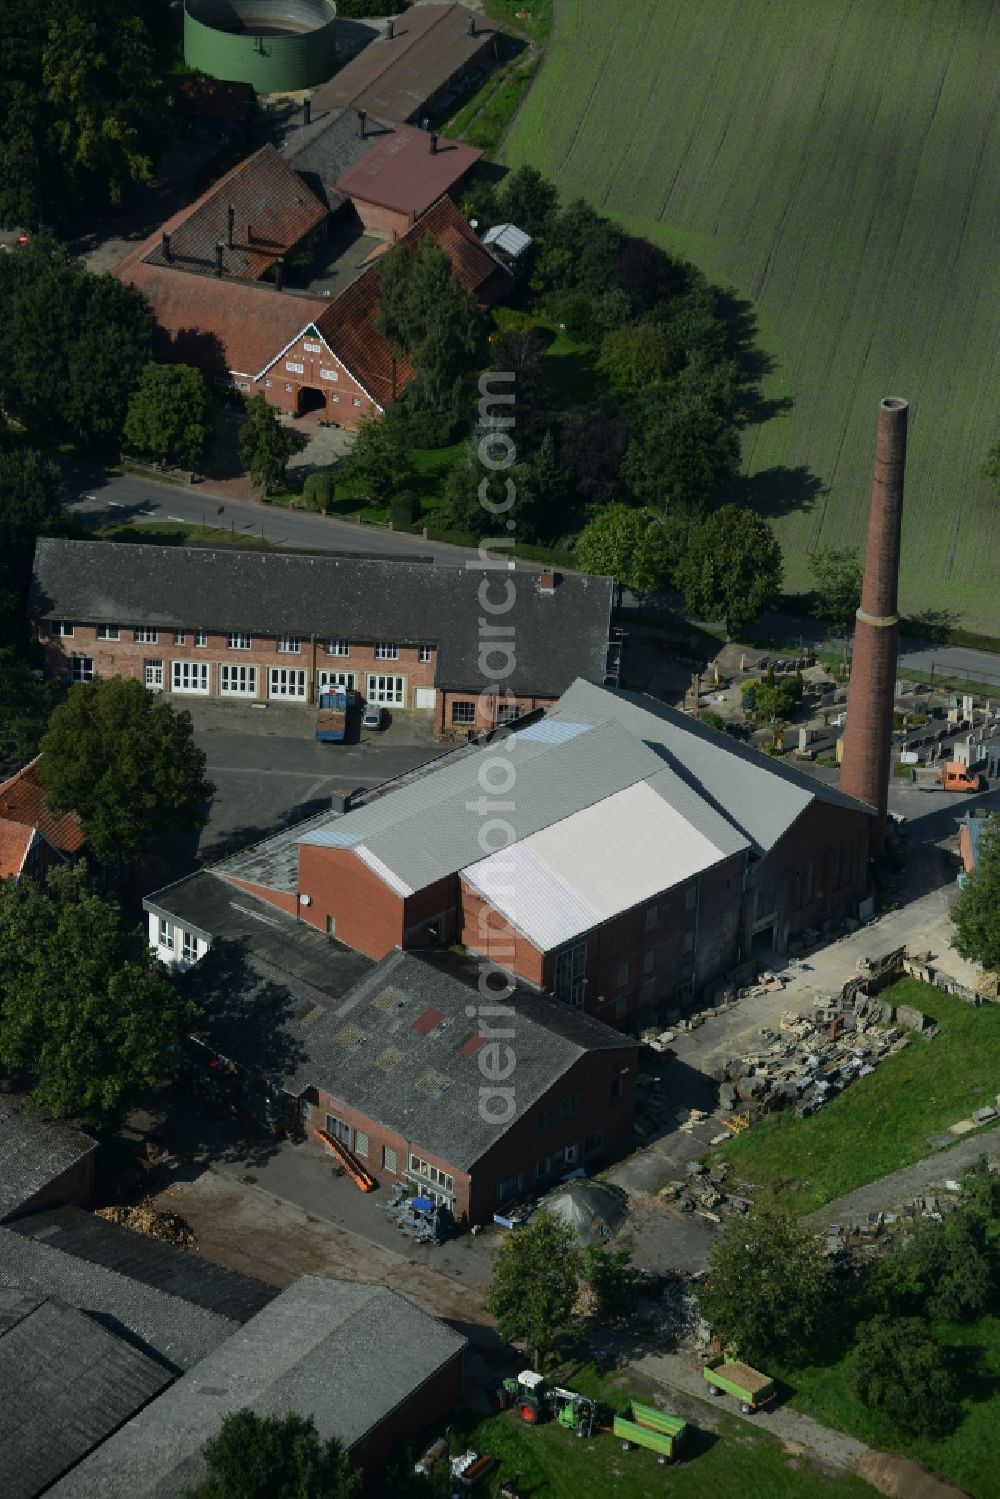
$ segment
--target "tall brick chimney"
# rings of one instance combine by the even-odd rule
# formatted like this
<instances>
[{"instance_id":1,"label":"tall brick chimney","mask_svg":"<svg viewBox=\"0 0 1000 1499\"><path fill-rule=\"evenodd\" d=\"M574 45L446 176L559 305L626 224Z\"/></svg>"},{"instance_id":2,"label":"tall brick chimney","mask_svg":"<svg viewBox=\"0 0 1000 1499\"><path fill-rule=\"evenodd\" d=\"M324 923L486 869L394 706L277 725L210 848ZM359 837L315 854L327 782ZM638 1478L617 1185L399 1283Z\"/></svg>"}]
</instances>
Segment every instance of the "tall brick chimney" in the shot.
<instances>
[{"instance_id":1,"label":"tall brick chimney","mask_svg":"<svg viewBox=\"0 0 1000 1499\"><path fill-rule=\"evenodd\" d=\"M888 397L879 402L875 465L861 603L856 615L852 669L848 696L840 790L878 808L878 816L871 839L872 854L881 855L885 839L898 633L897 601L908 404L906 400Z\"/></svg>"}]
</instances>

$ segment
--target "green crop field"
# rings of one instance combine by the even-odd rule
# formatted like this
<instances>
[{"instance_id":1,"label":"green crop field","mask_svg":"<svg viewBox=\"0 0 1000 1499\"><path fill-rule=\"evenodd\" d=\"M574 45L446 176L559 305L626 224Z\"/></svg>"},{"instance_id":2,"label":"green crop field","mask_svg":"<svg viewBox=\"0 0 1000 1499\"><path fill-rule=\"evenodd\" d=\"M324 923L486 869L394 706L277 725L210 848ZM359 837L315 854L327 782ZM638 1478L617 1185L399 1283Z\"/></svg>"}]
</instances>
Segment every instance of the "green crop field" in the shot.
<instances>
[{"instance_id":1,"label":"green crop field","mask_svg":"<svg viewBox=\"0 0 1000 1499\"><path fill-rule=\"evenodd\" d=\"M889 393L910 398L911 415L902 589L905 611L949 610L970 627L996 627L1000 548L999 506L979 470L1000 425L1000 6L981 0L556 0L553 31L540 71L505 145L509 163L530 162L554 178L566 195L582 194L630 228L693 260L752 304L771 367L763 385L772 415L744 433L745 491L776 523L786 554L789 587L807 584L806 557L819 544L864 544L877 399Z\"/></svg>"}]
</instances>

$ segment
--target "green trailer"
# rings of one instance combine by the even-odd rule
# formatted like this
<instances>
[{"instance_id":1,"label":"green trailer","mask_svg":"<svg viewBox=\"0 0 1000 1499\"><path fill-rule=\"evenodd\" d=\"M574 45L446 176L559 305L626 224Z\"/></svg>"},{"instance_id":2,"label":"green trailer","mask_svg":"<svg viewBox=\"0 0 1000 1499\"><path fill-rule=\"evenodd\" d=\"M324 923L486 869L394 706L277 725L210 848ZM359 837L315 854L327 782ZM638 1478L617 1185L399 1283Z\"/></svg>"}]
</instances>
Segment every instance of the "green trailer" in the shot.
<instances>
[{"instance_id":1,"label":"green trailer","mask_svg":"<svg viewBox=\"0 0 1000 1499\"><path fill-rule=\"evenodd\" d=\"M714 1395L730 1394L740 1402L743 1413L748 1414L753 1413L775 1398L776 1390L774 1380L743 1362L727 1360L724 1356L719 1356L704 1365L703 1375Z\"/></svg>"},{"instance_id":2,"label":"green trailer","mask_svg":"<svg viewBox=\"0 0 1000 1499\"><path fill-rule=\"evenodd\" d=\"M657 1453L661 1462L674 1461L687 1428L683 1419L662 1412L652 1407L632 1401L613 1420L613 1435L621 1439L623 1450L628 1451L633 1445L646 1448Z\"/></svg>"}]
</instances>

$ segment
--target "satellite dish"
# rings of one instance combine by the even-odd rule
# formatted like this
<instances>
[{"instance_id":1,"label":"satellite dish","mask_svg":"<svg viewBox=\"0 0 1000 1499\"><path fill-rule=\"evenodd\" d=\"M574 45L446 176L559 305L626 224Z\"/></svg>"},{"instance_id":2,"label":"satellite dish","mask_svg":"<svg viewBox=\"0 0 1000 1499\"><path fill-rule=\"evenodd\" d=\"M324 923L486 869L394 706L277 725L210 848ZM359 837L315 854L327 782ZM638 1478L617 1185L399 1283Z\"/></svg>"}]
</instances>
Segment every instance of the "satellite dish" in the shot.
<instances>
[{"instance_id":1,"label":"satellite dish","mask_svg":"<svg viewBox=\"0 0 1000 1499\"><path fill-rule=\"evenodd\" d=\"M311 896L307 894L303 893L298 896L300 906L307 907L311 905Z\"/></svg>"}]
</instances>

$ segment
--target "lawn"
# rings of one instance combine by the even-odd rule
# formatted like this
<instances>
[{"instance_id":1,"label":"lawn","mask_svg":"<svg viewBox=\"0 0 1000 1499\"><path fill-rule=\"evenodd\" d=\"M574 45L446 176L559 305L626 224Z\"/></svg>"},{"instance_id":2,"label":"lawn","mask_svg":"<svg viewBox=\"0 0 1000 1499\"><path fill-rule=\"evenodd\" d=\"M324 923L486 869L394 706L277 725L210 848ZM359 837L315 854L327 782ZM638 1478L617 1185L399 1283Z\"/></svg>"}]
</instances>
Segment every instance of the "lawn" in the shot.
<instances>
[{"instance_id":1,"label":"lawn","mask_svg":"<svg viewBox=\"0 0 1000 1499\"><path fill-rule=\"evenodd\" d=\"M718 1155L732 1162L737 1175L774 1190L789 1209L802 1214L928 1155L927 1135L940 1132L995 1099L1000 1068L1000 1008L988 1006L977 1009L917 980L904 979L881 994L893 1005L910 1004L937 1020L941 1031L930 1043L915 1037L907 1049L882 1063L874 1073L857 1081L810 1118L800 1120L789 1110L766 1118L723 1146Z\"/></svg>"},{"instance_id":2,"label":"lawn","mask_svg":"<svg viewBox=\"0 0 1000 1499\"><path fill-rule=\"evenodd\" d=\"M995 211L995 183L1000 172L1000 11L994 5L902 0L631 0L628 6L584 0L556 0L553 29L539 73L503 147L511 165L530 162L554 178L566 197L583 193L601 210L698 264L716 281L733 286L757 314L759 340L773 362L763 384L771 415L744 433L744 481L736 490L774 520L785 551L789 589L807 586L806 558L817 544L864 545L878 397L899 393L912 401L901 589L903 610L950 609L969 627L995 629L1000 547L995 500L979 469L1000 425L997 379L1000 362L1000 224Z\"/></svg>"},{"instance_id":3,"label":"lawn","mask_svg":"<svg viewBox=\"0 0 1000 1499\"><path fill-rule=\"evenodd\" d=\"M941 1441L904 1439L879 1416L871 1412L856 1398L851 1387L849 1355L830 1365L795 1370L787 1375L787 1383L795 1392L788 1403L830 1426L845 1430L881 1450L900 1451L954 1480L978 1499L1000 1499L1000 1357L1000 1317L986 1316L973 1325L934 1324L934 1336L950 1353L956 1362L963 1394L961 1419L954 1432Z\"/></svg>"},{"instance_id":4,"label":"lawn","mask_svg":"<svg viewBox=\"0 0 1000 1499\"><path fill-rule=\"evenodd\" d=\"M459 1424L459 1431L469 1447L498 1457L501 1477L520 1470L523 1490L534 1499L607 1499L659 1499L664 1493L684 1499L784 1499L855 1499L875 1492L852 1474L834 1478L812 1468L804 1458L788 1455L777 1440L753 1430L749 1424L699 1402L687 1400L684 1407L704 1411L705 1427L689 1430L688 1458L669 1468L659 1467L653 1454L637 1449L624 1454L618 1441L605 1432L585 1441L552 1423L526 1429L510 1411L492 1417L476 1425ZM600 1396L614 1408L625 1402L623 1389L589 1371L568 1381L574 1389Z\"/></svg>"}]
</instances>

